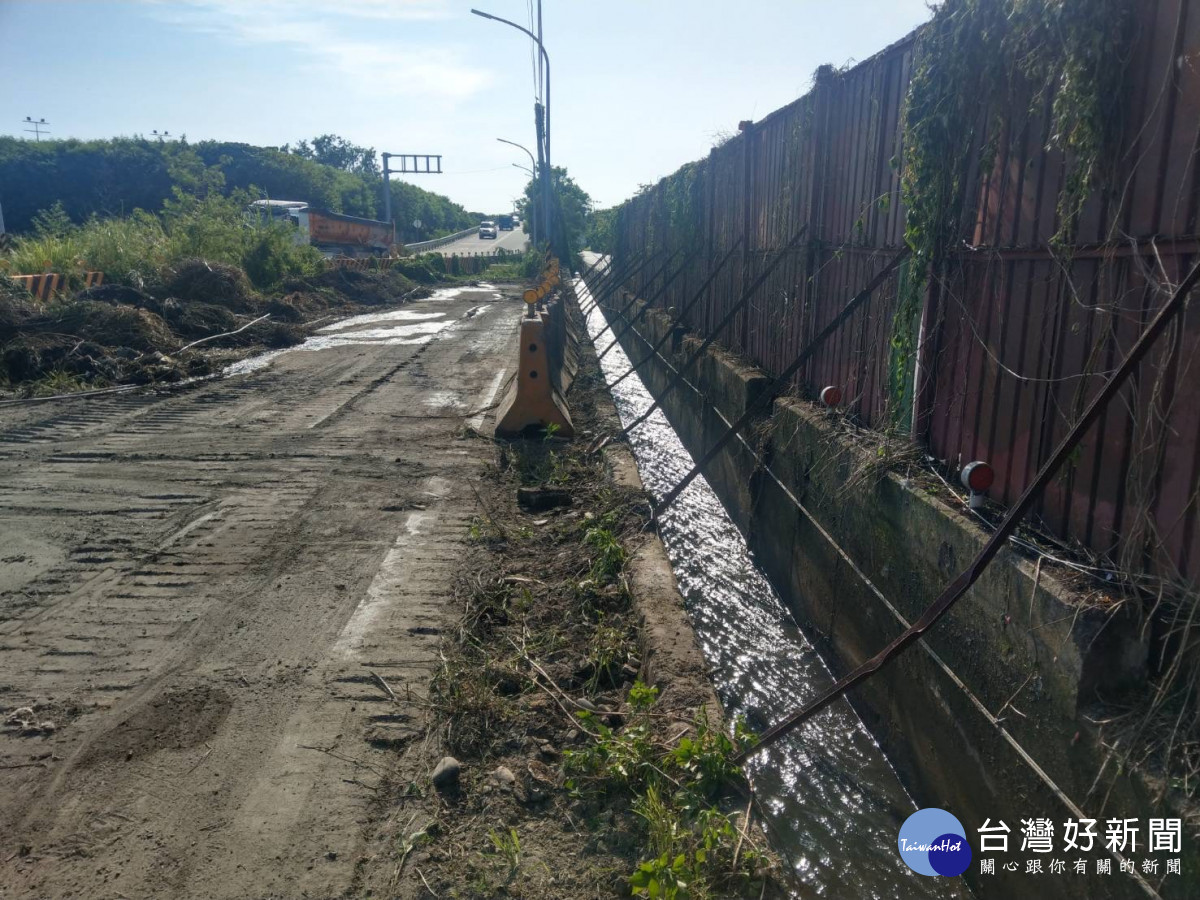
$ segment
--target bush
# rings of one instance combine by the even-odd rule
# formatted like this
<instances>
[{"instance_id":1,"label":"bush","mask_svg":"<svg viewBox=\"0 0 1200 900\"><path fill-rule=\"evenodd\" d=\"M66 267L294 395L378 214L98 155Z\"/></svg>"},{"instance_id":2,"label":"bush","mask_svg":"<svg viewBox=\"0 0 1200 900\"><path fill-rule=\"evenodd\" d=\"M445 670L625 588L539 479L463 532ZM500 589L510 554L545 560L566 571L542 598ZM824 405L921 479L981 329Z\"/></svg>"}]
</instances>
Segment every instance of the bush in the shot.
<instances>
[{"instance_id":1,"label":"bush","mask_svg":"<svg viewBox=\"0 0 1200 900\"><path fill-rule=\"evenodd\" d=\"M177 191L175 199L167 202L161 217L138 209L130 217L102 219L94 216L82 226L71 226L50 210L38 222L47 223L33 234L17 238L3 266L10 274L35 274L48 271L66 274L71 286L79 286L83 270L102 270L106 281L140 287L166 269L174 269L184 261L197 259L242 269L256 289L269 289L289 277L308 277L321 271L321 255L315 248L295 244L293 230L286 224L249 221L244 213L251 195L237 192L228 197L217 194L199 197Z\"/></svg>"}]
</instances>

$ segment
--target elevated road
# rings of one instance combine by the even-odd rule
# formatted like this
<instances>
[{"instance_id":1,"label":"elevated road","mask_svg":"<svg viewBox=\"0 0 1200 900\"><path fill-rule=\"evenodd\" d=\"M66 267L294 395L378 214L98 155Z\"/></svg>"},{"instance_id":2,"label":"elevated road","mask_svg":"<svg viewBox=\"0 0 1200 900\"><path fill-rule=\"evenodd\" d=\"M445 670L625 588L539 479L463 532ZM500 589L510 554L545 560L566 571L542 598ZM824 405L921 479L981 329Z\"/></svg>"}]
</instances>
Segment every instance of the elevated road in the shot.
<instances>
[{"instance_id":1,"label":"elevated road","mask_svg":"<svg viewBox=\"0 0 1200 900\"><path fill-rule=\"evenodd\" d=\"M481 239L476 232L459 240L442 246L433 251L445 255L461 254L474 255L494 252L498 247L508 251L523 252L529 245L528 237L522 226L510 231L499 231L496 239Z\"/></svg>"}]
</instances>

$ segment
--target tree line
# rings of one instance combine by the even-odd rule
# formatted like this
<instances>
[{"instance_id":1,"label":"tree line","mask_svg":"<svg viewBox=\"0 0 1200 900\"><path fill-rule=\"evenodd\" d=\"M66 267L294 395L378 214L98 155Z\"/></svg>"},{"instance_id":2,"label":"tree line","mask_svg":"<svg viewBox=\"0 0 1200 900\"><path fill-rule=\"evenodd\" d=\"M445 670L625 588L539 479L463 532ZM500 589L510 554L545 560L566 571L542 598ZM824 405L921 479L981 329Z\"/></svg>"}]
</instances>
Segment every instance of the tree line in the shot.
<instances>
[{"instance_id":1,"label":"tree line","mask_svg":"<svg viewBox=\"0 0 1200 900\"><path fill-rule=\"evenodd\" d=\"M382 218L382 178L374 148L360 147L336 135L325 135L278 148L219 141L157 141L138 136L86 141L72 139L33 141L0 136L0 197L7 229L18 234L31 230L37 212L59 205L73 223L82 223L92 218L126 217L138 209L156 212L179 191L197 196L247 191L257 198L299 200L330 211L370 218ZM401 181L391 180L392 206L399 236L409 243L472 227L483 218L446 197Z\"/></svg>"}]
</instances>

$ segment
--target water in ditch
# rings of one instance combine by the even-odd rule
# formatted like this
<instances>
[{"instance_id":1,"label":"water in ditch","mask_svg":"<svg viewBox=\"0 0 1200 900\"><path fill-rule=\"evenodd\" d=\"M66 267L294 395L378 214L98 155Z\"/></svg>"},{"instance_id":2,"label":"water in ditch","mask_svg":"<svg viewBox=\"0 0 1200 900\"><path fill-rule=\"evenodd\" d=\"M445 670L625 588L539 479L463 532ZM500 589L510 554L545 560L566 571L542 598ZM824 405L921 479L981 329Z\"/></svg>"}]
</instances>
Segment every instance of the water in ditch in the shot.
<instances>
[{"instance_id":1,"label":"water in ditch","mask_svg":"<svg viewBox=\"0 0 1200 900\"><path fill-rule=\"evenodd\" d=\"M748 767L765 814L773 845L794 869L797 896L843 898L935 898L967 896L960 882L914 874L902 863L897 850L898 828L916 807L870 734L847 701L841 701L750 761ZM759 730L795 709L831 683L832 676L755 563L746 542L704 477L695 479L660 519L660 532L723 705L730 718L741 714ZM690 470L694 461L661 411L657 411L629 437L643 483L652 496L662 496ZM641 415L653 402L641 380L630 376L613 390L617 410L624 425ZM622 347L616 346L600 362L610 384L631 365ZM594 339L607 323L601 310L594 309L587 318L588 333ZM581 303L587 308L591 293L581 281L575 285ZM612 343L611 329L598 339L600 351Z\"/></svg>"}]
</instances>

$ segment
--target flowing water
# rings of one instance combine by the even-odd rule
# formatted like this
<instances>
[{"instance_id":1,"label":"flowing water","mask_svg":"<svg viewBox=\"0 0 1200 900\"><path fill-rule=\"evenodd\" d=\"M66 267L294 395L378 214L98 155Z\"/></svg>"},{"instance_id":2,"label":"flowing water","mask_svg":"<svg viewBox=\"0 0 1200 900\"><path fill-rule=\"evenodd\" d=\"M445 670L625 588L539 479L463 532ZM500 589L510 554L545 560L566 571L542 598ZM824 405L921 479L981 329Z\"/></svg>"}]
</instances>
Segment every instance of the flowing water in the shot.
<instances>
[{"instance_id":1,"label":"flowing water","mask_svg":"<svg viewBox=\"0 0 1200 900\"><path fill-rule=\"evenodd\" d=\"M776 848L794 869L798 896L845 898L923 898L965 896L961 883L914 874L901 861L896 847L900 825L916 809L882 752L847 701L840 701L747 764ZM699 476L663 514L659 529L722 703L729 717L741 715L758 731L804 703L832 682L832 676L754 561L746 542L706 480ZM691 469L694 461L661 411L657 411L629 437L643 483L652 496L661 497ZM642 381L631 376L614 389L614 400L623 425L642 414L653 402ZM631 362L619 345L600 362L609 384L628 369ZM593 308L586 324L593 339L607 325L602 311ZM585 309L591 294L580 279L575 290ZM599 339L598 352L612 343L612 329Z\"/></svg>"}]
</instances>

